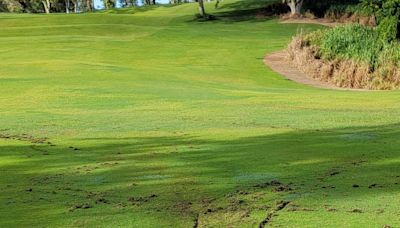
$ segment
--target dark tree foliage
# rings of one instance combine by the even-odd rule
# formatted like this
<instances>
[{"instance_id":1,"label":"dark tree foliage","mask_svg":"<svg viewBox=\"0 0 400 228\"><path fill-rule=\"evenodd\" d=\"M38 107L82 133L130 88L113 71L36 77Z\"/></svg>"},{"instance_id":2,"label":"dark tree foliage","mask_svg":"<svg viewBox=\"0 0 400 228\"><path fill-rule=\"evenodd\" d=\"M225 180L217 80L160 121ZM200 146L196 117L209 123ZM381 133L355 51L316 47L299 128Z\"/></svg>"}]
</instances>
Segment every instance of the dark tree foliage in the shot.
<instances>
[{"instance_id":1,"label":"dark tree foliage","mask_svg":"<svg viewBox=\"0 0 400 228\"><path fill-rule=\"evenodd\" d=\"M375 15L378 23L378 30L382 38L389 41L395 40L396 38L400 38L400 0L362 0L361 5L363 8L371 14Z\"/></svg>"},{"instance_id":2,"label":"dark tree foliage","mask_svg":"<svg viewBox=\"0 0 400 228\"><path fill-rule=\"evenodd\" d=\"M312 0L306 0L304 4L304 9L305 11L309 11L318 17L323 17L327 10L333 5L355 5L359 3L361 1L359 0L318 0L320 1Z\"/></svg>"}]
</instances>

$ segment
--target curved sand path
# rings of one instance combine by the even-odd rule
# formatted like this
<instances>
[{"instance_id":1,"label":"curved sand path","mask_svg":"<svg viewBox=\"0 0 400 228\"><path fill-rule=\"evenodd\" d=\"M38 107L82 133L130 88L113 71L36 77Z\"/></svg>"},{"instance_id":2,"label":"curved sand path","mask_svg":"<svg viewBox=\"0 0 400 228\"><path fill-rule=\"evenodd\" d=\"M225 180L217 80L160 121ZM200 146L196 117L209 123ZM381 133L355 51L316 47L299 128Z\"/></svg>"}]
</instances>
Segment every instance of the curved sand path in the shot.
<instances>
[{"instance_id":1,"label":"curved sand path","mask_svg":"<svg viewBox=\"0 0 400 228\"><path fill-rule=\"evenodd\" d=\"M286 51L284 50L268 54L264 59L264 63L273 70L288 79L295 82L312 86L320 88L331 89L341 89L343 88L336 87L328 83L313 79L307 76L303 73L298 70L291 62L286 59Z\"/></svg>"}]
</instances>

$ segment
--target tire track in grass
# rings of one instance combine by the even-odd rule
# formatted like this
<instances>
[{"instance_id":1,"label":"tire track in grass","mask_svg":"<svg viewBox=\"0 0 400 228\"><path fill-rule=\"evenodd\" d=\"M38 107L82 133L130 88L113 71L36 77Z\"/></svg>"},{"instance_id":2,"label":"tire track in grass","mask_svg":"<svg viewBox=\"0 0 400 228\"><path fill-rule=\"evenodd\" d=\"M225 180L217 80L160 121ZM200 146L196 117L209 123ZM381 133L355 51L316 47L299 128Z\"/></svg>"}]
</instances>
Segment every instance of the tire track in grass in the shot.
<instances>
[{"instance_id":1,"label":"tire track in grass","mask_svg":"<svg viewBox=\"0 0 400 228\"><path fill-rule=\"evenodd\" d=\"M259 228L263 228L268 224L270 223L273 217L274 216L280 211L284 209L286 209L284 208L292 202L289 201L279 201L275 209L268 213L265 219L259 224Z\"/></svg>"}]
</instances>

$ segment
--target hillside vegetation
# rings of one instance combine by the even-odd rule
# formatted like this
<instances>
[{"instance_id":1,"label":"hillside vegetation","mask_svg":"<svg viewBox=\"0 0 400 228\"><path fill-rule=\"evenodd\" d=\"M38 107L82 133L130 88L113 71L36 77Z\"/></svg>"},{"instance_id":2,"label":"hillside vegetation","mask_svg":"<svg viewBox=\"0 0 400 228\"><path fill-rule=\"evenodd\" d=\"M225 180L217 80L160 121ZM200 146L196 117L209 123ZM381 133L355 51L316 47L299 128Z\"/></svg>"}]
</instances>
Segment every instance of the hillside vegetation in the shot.
<instances>
[{"instance_id":1,"label":"hillside vegetation","mask_svg":"<svg viewBox=\"0 0 400 228\"><path fill-rule=\"evenodd\" d=\"M357 4L332 4L325 12L325 17L340 22L353 22L353 24L338 26L335 28L317 31L307 35L301 34L294 38L290 44L288 49L289 59L303 72L317 79L329 82L341 87L376 90L383 89L396 89L400 87L400 43L398 39L400 32L400 0L362 0Z\"/></svg>"},{"instance_id":2,"label":"hillside vegetation","mask_svg":"<svg viewBox=\"0 0 400 228\"><path fill-rule=\"evenodd\" d=\"M333 29L321 30L306 35L302 34L298 35L290 44L288 49L289 57L297 67L305 73L317 79L334 83L336 85L342 87L368 89L397 89L400 85L400 43L397 41L388 42L381 38L377 29L356 24L341 26Z\"/></svg>"}]
</instances>

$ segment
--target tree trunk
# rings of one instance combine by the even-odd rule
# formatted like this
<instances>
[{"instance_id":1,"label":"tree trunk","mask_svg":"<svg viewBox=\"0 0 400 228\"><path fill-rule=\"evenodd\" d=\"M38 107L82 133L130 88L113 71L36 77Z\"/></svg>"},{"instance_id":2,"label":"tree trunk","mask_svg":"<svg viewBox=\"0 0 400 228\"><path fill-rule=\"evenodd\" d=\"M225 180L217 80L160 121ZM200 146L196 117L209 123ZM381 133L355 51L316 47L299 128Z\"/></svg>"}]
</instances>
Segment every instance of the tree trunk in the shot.
<instances>
[{"instance_id":1,"label":"tree trunk","mask_svg":"<svg viewBox=\"0 0 400 228\"><path fill-rule=\"evenodd\" d=\"M304 0L291 0L287 1L288 6L289 6L291 11L291 15L297 15L301 14L301 11Z\"/></svg>"},{"instance_id":2,"label":"tree trunk","mask_svg":"<svg viewBox=\"0 0 400 228\"><path fill-rule=\"evenodd\" d=\"M78 2L76 1L71 2L73 3L74 11L74 13L77 13L78 11Z\"/></svg>"},{"instance_id":3,"label":"tree trunk","mask_svg":"<svg viewBox=\"0 0 400 228\"><path fill-rule=\"evenodd\" d=\"M201 17L205 17L206 15L205 9L204 6L204 1L202 0L198 0L199 6L199 13Z\"/></svg>"},{"instance_id":4,"label":"tree trunk","mask_svg":"<svg viewBox=\"0 0 400 228\"><path fill-rule=\"evenodd\" d=\"M300 0L300 2L299 0L296 6L295 13L297 14L301 14L301 11L304 0Z\"/></svg>"},{"instance_id":5,"label":"tree trunk","mask_svg":"<svg viewBox=\"0 0 400 228\"><path fill-rule=\"evenodd\" d=\"M222 0L216 0L215 9L217 9L218 8L221 1Z\"/></svg>"},{"instance_id":6,"label":"tree trunk","mask_svg":"<svg viewBox=\"0 0 400 228\"><path fill-rule=\"evenodd\" d=\"M66 13L69 14L70 0L65 0L65 5Z\"/></svg>"},{"instance_id":7,"label":"tree trunk","mask_svg":"<svg viewBox=\"0 0 400 228\"><path fill-rule=\"evenodd\" d=\"M86 0L86 10L89 11L93 11L94 9L94 1L92 0Z\"/></svg>"},{"instance_id":8,"label":"tree trunk","mask_svg":"<svg viewBox=\"0 0 400 228\"><path fill-rule=\"evenodd\" d=\"M50 4L49 0L43 0L42 3L44 7L45 13L48 14L50 13Z\"/></svg>"}]
</instances>

